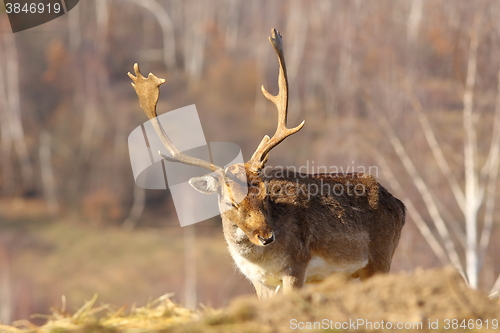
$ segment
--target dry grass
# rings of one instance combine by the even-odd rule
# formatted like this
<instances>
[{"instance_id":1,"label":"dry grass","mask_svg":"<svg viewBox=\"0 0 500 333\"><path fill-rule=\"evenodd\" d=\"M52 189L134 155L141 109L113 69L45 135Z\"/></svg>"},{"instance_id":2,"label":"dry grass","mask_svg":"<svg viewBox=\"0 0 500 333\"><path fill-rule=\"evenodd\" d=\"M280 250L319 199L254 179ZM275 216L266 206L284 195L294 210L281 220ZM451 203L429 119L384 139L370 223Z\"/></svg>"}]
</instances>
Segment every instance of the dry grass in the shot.
<instances>
[{"instance_id":1,"label":"dry grass","mask_svg":"<svg viewBox=\"0 0 500 333\"><path fill-rule=\"evenodd\" d=\"M159 332L171 327L176 326L191 321L199 316L199 313L181 307L173 302L170 298L171 295L165 295L154 301L150 302L144 307L133 307L127 311L127 306L123 306L117 310L106 304L96 306L97 298L96 294L91 300L87 302L78 310L73 314L68 313L65 308L65 302L63 297L63 304L62 308L52 308L52 315L48 316L44 316L47 320L46 324L39 326L33 324L27 320L21 320L16 322L11 326L0 325L0 332L7 332L44 333L53 332Z\"/></svg>"},{"instance_id":2,"label":"dry grass","mask_svg":"<svg viewBox=\"0 0 500 333\"><path fill-rule=\"evenodd\" d=\"M184 297L185 277L184 230L178 226L162 228L142 228L129 232L117 227L96 228L83 222L65 220L37 224L33 222L25 227L2 231L0 236L8 240L7 245L10 257L10 280L13 299L13 320L27 318L34 313L49 314L48 309L55 304L59 304L61 295L65 295L67 299L67 308L74 312L91 295L98 293L100 301L111 304L143 304L166 293L175 293L171 299L182 304ZM252 286L234 269L234 265L226 250L226 244L219 226L211 227L205 222L196 227L196 242L195 247L197 278L197 296L200 303L218 307L225 305L228 299L237 295L252 293ZM36 323L43 322L39 319Z\"/></svg>"},{"instance_id":3,"label":"dry grass","mask_svg":"<svg viewBox=\"0 0 500 333\"><path fill-rule=\"evenodd\" d=\"M325 319L337 324L360 319L374 323L422 323L421 331L430 331L427 323L439 321L439 325L435 331L446 331L445 323L446 319L478 323L500 319L500 303L496 300L491 300L483 293L469 289L460 276L452 267L438 270L418 270L412 273L401 273L377 276L363 283L356 283L339 276L333 276L320 284L311 286L291 295L279 295L267 301L258 301L255 296L245 296L234 299L229 306L216 310L206 308L198 312L188 310L177 305L166 295L140 308L133 307L129 310L124 306L117 310L108 305L96 306L96 296L73 314L66 313L65 308L52 310L52 314L45 325L35 326L26 321L17 322L12 326L0 326L0 331L21 333L72 332L209 332L292 332L291 318L303 323L324 322ZM355 330L365 332L389 332L394 330L388 329L370 328L362 325ZM489 329L468 329L469 332L494 332L499 330L490 326ZM328 331L323 329L316 331Z\"/></svg>"}]
</instances>

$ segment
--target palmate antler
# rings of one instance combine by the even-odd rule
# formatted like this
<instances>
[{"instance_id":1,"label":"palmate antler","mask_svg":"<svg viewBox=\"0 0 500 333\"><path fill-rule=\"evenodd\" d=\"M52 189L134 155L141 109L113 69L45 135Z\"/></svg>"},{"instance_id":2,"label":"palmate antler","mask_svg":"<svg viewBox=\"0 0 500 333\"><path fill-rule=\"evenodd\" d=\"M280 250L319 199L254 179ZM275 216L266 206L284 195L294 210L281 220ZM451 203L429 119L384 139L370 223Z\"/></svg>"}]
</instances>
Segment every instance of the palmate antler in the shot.
<instances>
[{"instance_id":1,"label":"palmate antler","mask_svg":"<svg viewBox=\"0 0 500 333\"><path fill-rule=\"evenodd\" d=\"M170 140L157 118L156 106L159 98L159 86L166 81L157 77L151 72L146 79L140 72L137 62L134 66L135 77L129 71L128 75L132 80L132 84L138 96L140 106L151 121L164 146L173 157L168 157L158 152L165 159L171 161L199 167L212 171L215 171L224 176L224 170L220 167L210 162L186 155L180 151L178 149Z\"/></svg>"},{"instance_id":2,"label":"palmate antler","mask_svg":"<svg viewBox=\"0 0 500 333\"><path fill-rule=\"evenodd\" d=\"M269 39L278 57L280 68L278 78L279 93L275 96L271 94L262 86L261 88L265 97L276 105L278 112L278 123L276 131L271 139L266 135L261 141L248 163L250 171L257 172L263 168L269 156L269 152L286 138L300 130L303 126L305 121L293 128L287 128L288 94L288 82L283 47L282 37L276 29L272 29L272 35ZM225 180L227 176L234 178L230 173L226 172L220 167L210 162L186 155L180 151L170 140L157 118L156 107L159 96L159 86L166 81L157 77L151 72L146 79L140 72L137 62L134 66L135 76L130 73L127 75L133 80L132 84L139 98L139 102L141 107L151 121L165 148L169 151L172 157L167 157L159 152L161 156L167 160L200 167L212 171L219 173Z\"/></svg>"},{"instance_id":3,"label":"palmate antler","mask_svg":"<svg viewBox=\"0 0 500 333\"><path fill-rule=\"evenodd\" d=\"M292 128L287 128L288 94L288 81L284 53L282 38L281 34L276 29L272 29L272 35L269 39L278 57L280 68L278 78L279 91L277 96L271 94L262 86L261 88L262 92L267 99L276 105L278 112L278 123L276 131L271 139L266 134L249 161L250 169L257 172L263 168L268 159L270 150L277 146L280 143L289 136L299 131L305 123L304 121L296 127Z\"/></svg>"}]
</instances>

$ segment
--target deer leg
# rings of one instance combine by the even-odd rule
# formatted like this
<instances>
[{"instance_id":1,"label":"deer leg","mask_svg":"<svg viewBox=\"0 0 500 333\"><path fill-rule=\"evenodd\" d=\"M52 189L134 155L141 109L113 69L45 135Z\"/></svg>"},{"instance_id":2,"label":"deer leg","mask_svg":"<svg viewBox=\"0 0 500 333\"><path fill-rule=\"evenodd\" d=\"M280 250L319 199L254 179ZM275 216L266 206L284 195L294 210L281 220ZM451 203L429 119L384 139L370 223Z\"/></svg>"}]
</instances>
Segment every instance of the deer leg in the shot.
<instances>
[{"instance_id":1,"label":"deer leg","mask_svg":"<svg viewBox=\"0 0 500 333\"><path fill-rule=\"evenodd\" d=\"M252 284L253 284L256 291L257 295L260 300L264 300L269 298L273 296L275 293L275 289L268 286L261 282L253 282L252 280Z\"/></svg>"},{"instance_id":2,"label":"deer leg","mask_svg":"<svg viewBox=\"0 0 500 333\"><path fill-rule=\"evenodd\" d=\"M304 269L292 275L286 275L282 278L283 284L283 291L286 295L294 290L302 288L305 283L305 276L306 270Z\"/></svg>"},{"instance_id":3,"label":"deer leg","mask_svg":"<svg viewBox=\"0 0 500 333\"><path fill-rule=\"evenodd\" d=\"M388 273L390 269L390 259L389 261L385 261L384 264L374 265L370 262L368 265L354 273L352 276L354 277L358 277L363 281L371 277L376 274L381 273Z\"/></svg>"}]
</instances>

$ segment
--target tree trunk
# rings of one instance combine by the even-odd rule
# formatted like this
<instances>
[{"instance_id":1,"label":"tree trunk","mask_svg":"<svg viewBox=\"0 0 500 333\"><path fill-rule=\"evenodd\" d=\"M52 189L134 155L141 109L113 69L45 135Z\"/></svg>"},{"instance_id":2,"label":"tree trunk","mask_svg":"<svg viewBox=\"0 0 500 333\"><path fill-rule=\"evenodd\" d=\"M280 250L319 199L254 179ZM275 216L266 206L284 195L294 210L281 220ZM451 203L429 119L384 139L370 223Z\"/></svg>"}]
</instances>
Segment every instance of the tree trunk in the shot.
<instances>
[{"instance_id":1,"label":"tree trunk","mask_svg":"<svg viewBox=\"0 0 500 333\"><path fill-rule=\"evenodd\" d=\"M40 138L39 154L40 160L41 178L44 196L50 215L55 216L59 211L59 205L57 197L57 187L52 166L51 151L51 137L50 133L46 131L42 131Z\"/></svg>"},{"instance_id":2,"label":"tree trunk","mask_svg":"<svg viewBox=\"0 0 500 333\"><path fill-rule=\"evenodd\" d=\"M477 157L476 150L477 146L476 133L473 117L473 102L477 65L478 33L481 16L477 13L474 18L473 28L471 32L467 70L466 85L463 98L463 124L465 132L464 147L465 189L465 205L464 209L466 234L466 247L465 251L466 257L466 273L470 287L477 290L478 285L479 265L478 261L477 232L478 225L477 220L480 203L478 199L479 195L478 177L476 171L476 161Z\"/></svg>"},{"instance_id":3,"label":"tree trunk","mask_svg":"<svg viewBox=\"0 0 500 333\"><path fill-rule=\"evenodd\" d=\"M32 190L34 186L33 175L33 168L29 156L27 145L25 141L24 133L21 116L19 83L18 62L17 48L14 34L3 34L3 39L5 56L7 85L6 83L7 95L7 103L8 107L11 136L14 147L18 156L21 169L21 174L23 181L24 192Z\"/></svg>"},{"instance_id":4,"label":"tree trunk","mask_svg":"<svg viewBox=\"0 0 500 333\"><path fill-rule=\"evenodd\" d=\"M146 200L145 189L139 186L135 185L134 190L134 198L133 205L128 218L122 223L122 228L127 229L125 230L130 230L134 229L137 225L143 213L145 206Z\"/></svg>"}]
</instances>

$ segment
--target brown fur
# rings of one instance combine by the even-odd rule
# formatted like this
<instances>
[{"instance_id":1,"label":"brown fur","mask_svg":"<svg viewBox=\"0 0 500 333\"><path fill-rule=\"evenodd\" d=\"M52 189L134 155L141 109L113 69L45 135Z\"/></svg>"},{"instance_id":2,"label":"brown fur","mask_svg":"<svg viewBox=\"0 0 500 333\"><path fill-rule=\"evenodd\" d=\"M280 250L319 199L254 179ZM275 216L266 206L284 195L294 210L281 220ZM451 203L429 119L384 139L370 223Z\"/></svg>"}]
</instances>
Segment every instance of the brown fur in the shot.
<instances>
[{"instance_id":1,"label":"brown fur","mask_svg":"<svg viewBox=\"0 0 500 333\"><path fill-rule=\"evenodd\" d=\"M401 230L405 222L405 208L403 203L394 197L369 174L322 174L308 175L281 169L264 169L258 174L249 170L248 166L234 165L228 169L240 180L244 180L243 171L248 181L248 195L235 207L222 213L224 234L234 259L238 255L261 268L273 267L269 274L280 280L285 291L302 286L305 282L307 266L313 256L320 257L334 265L367 260L367 264L351 274L354 277L367 278L375 274L389 271L392 258L400 237ZM227 204L229 192L245 191L240 182L229 181L220 189L220 205ZM273 292L273 287L262 281L252 281L260 298L269 297ZM275 240L266 246L262 246L257 236L267 238L274 232ZM362 187L365 191L339 193L339 189L353 189L358 184L358 191ZM237 228L242 230L247 237L242 237ZM323 193L315 190L324 187ZM336 188L337 192L327 190ZM318 282L314 279L306 282Z\"/></svg>"}]
</instances>

